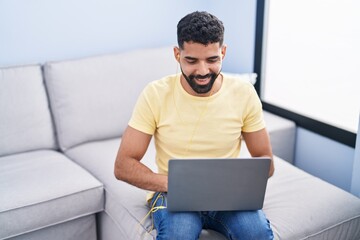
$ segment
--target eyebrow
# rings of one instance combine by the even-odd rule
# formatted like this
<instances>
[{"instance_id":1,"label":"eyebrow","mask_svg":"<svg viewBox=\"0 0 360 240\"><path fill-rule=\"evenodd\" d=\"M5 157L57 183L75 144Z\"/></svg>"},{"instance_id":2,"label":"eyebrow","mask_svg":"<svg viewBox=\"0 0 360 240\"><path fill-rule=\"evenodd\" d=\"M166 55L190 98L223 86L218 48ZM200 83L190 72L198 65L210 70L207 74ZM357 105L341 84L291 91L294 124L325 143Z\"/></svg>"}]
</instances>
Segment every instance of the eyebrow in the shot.
<instances>
[{"instance_id":1,"label":"eyebrow","mask_svg":"<svg viewBox=\"0 0 360 240\"><path fill-rule=\"evenodd\" d=\"M194 57L189 56L185 56L184 58L191 61L195 61L199 59ZM220 57L218 56L213 56L206 58L209 60L217 59Z\"/></svg>"},{"instance_id":2,"label":"eyebrow","mask_svg":"<svg viewBox=\"0 0 360 240\"><path fill-rule=\"evenodd\" d=\"M217 59L220 57L218 56L213 56L206 59L212 60Z\"/></svg>"},{"instance_id":3,"label":"eyebrow","mask_svg":"<svg viewBox=\"0 0 360 240\"><path fill-rule=\"evenodd\" d=\"M193 57L187 56L183 57L188 60L194 61L199 59Z\"/></svg>"}]
</instances>

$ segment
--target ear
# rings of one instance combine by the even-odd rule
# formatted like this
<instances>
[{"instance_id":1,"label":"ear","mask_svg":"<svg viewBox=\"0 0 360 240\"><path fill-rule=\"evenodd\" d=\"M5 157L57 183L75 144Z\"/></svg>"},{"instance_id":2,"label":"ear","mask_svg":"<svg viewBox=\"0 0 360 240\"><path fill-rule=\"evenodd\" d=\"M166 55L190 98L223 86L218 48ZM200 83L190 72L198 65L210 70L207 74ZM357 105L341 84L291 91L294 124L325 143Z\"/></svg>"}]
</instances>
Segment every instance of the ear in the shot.
<instances>
[{"instance_id":1,"label":"ear","mask_svg":"<svg viewBox=\"0 0 360 240\"><path fill-rule=\"evenodd\" d=\"M180 62L180 51L179 47L174 46L176 47L173 48L174 54L174 56L177 62Z\"/></svg>"},{"instance_id":2,"label":"ear","mask_svg":"<svg viewBox=\"0 0 360 240\"><path fill-rule=\"evenodd\" d=\"M227 45L226 47L225 43L221 48L221 56L223 60L226 54Z\"/></svg>"}]
</instances>

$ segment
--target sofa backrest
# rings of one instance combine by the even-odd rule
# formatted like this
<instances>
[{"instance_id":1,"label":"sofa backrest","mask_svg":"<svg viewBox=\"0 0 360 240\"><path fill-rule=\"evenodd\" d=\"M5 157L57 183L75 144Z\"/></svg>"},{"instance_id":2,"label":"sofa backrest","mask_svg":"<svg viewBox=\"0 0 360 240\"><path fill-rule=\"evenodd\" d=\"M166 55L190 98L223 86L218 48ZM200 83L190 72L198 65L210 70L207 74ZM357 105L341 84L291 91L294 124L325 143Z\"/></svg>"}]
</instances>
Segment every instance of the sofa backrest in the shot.
<instances>
[{"instance_id":1,"label":"sofa backrest","mask_svg":"<svg viewBox=\"0 0 360 240\"><path fill-rule=\"evenodd\" d=\"M60 147L63 151L76 145L86 142L99 140L121 136L128 122L138 96L147 83L165 76L176 72L177 65L173 56L173 52L171 47L162 48L144 49L123 53L66 61L46 63L44 67L45 79L47 87Z\"/></svg>"},{"instance_id":2,"label":"sofa backrest","mask_svg":"<svg viewBox=\"0 0 360 240\"><path fill-rule=\"evenodd\" d=\"M40 149L56 149L56 144L54 130L43 80L41 68L39 65L31 65L27 66L4 68L0 69L0 156Z\"/></svg>"}]
</instances>

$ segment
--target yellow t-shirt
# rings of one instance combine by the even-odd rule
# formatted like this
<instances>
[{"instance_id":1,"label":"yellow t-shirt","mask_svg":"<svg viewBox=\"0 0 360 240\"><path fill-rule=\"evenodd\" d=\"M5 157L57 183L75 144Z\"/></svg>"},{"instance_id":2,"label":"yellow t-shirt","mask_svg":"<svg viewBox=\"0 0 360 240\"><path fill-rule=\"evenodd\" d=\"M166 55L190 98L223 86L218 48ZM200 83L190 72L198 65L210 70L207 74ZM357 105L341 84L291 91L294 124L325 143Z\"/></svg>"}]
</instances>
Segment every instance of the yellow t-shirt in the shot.
<instances>
[{"instance_id":1,"label":"yellow t-shirt","mask_svg":"<svg viewBox=\"0 0 360 240\"><path fill-rule=\"evenodd\" d=\"M208 97L198 97L188 94L180 84L180 74L176 74L161 79L148 84L139 97L128 125L142 132L153 135L155 139L156 155L156 162L159 173L168 174L168 160L174 158L234 158L239 155L241 144L241 132L253 132L264 128L265 124L263 119L261 103L253 86L247 80L223 74L223 82L219 91Z\"/></svg>"}]
</instances>

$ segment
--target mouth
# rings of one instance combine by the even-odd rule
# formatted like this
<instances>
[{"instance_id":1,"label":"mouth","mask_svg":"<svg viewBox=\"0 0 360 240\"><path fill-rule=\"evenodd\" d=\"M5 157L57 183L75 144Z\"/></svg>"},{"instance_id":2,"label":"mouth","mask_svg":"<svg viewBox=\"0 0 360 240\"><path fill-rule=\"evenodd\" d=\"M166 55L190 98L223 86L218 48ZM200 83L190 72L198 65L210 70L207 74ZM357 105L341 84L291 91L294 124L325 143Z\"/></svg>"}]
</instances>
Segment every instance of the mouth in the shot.
<instances>
[{"instance_id":1,"label":"mouth","mask_svg":"<svg viewBox=\"0 0 360 240\"><path fill-rule=\"evenodd\" d=\"M208 77L204 78L194 78L197 84L201 85L205 85L209 83L211 79L211 77Z\"/></svg>"},{"instance_id":2,"label":"mouth","mask_svg":"<svg viewBox=\"0 0 360 240\"><path fill-rule=\"evenodd\" d=\"M212 76L211 74L208 74L204 75L197 75L193 76L193 81L194 79L196 83L200 85L204 85L208 84L211 80Z\"/></svg>"}]
</instances>

